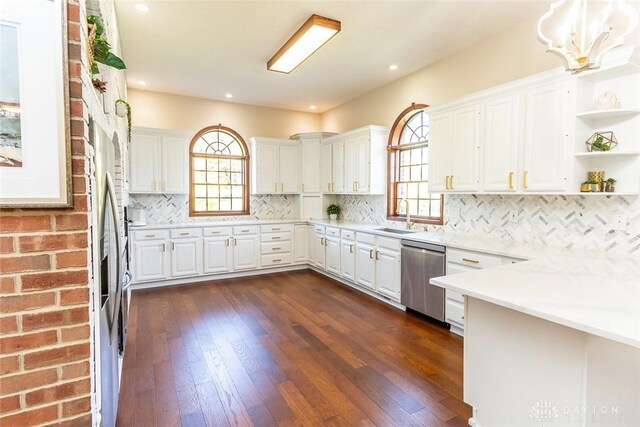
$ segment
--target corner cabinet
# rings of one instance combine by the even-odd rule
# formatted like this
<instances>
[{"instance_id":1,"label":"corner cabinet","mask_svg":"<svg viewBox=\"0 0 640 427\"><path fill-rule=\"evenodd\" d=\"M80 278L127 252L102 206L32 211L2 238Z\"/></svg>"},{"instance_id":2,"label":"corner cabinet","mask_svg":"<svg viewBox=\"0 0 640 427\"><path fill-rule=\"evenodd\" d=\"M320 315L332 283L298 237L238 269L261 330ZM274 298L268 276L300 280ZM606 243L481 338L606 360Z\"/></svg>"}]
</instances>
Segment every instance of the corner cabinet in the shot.
<instances>
[{"instance_id":1,"label":"corner cabinet","mask_svg":"<svg viewBox=\"0 0 640 427\"><path fill-rule=\"evenodd\" d=\"M381 126L367 126L324 139L321 150L323 178L322 183L322 190L327 193L346 194L385 194L386 188L386 150L388 139L389 129Z\"/></svg>"},{"instance_id":2,"label":"corner cabinet","mask_svg":"<svg viewBox=\"0 0 640 427\"><path fill-rule=\"evenodd\" d=\"M187 194L189 189L188 181L188 156L190 137L189 133L167 130L144 128L133 128L131 140L129 173L130 193L151 194Z\"/></svg>"},{"instance_id":3,"label":"corner cabinet","mask_svg":"<svg viewBox=\"0 0 640 427\"><path fill-rule=\"evenodd\" d=\"M295 141L267 138L253 137L249 139L252 159L251 164L251 194L292 194L300 192L299 175L299 143Z\"/></svg>"}]
</instances>

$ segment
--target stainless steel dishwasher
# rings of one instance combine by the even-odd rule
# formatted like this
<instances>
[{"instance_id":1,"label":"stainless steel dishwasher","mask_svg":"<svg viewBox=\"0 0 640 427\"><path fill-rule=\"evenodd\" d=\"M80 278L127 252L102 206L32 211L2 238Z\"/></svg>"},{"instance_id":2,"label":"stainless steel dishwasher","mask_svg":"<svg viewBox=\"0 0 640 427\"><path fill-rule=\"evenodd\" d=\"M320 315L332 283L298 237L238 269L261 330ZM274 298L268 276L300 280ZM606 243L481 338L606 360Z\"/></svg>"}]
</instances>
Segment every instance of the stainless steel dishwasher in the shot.
<instances>
[{"instance_id":1,"label":"stainless steel dishwasher","mask_svg":"<svg viewBox=\"0 0 640 427\"><path fill-rule=\"evenodd\" d=\"M401 303L409 308L443 322L445 318L445 296L444 289L430 284L429 280L434 277L444 276L445 272L445 247L437 245L407 240L402 240L401 259Z\"/></svg>"}]
</instances>

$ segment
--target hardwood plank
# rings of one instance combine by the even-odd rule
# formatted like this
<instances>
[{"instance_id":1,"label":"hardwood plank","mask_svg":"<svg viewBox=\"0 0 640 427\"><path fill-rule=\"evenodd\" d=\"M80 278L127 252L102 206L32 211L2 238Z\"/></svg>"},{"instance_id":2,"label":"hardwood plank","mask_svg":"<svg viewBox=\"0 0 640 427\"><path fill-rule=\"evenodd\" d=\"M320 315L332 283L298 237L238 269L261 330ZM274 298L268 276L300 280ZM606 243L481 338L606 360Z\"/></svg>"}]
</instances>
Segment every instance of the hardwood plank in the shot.
<instances>
[{"instance_id":1,"label":"hardwood plank","mask_svg":"<svg viewBox=\"0 0 640 427\"><path fill-rule=\"evenodd\" d=\"M130 319L117 422L117 426L275 426L325 425L466 427L472 409L462 401L462 368L463 340L433 322L391 307L371 297L311 271L298 271L139 291L135 291L131 304Z\"/></svg>"}]
</instances>

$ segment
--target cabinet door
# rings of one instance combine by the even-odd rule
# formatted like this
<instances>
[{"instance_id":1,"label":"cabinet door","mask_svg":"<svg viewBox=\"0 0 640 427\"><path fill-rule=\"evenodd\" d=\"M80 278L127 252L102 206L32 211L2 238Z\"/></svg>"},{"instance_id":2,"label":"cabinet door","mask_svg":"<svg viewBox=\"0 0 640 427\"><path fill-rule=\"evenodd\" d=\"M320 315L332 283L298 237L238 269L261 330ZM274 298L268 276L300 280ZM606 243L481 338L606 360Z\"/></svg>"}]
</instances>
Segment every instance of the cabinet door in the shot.
<instances>
[{"instance_id":1,"label":"cabinet door","mask_svg":"<svg viewBox=\"0 0 640 427\"><path fill-rule=\"evenodd\" d=\"M451 174L451 113L448 112L434 115L431 119L431 137L429 143L429 166L428 170L429 180L429 190L432 192L441 192L448 191L447 186L448 178Z\"/></svg>"},{"instance_id":2,"label":"cabinet door","mask_svg":"<svg viewBox=\"0 0 640 427\"><path fill-rule=\"evenodd\" d=\"M483 190L488 191L515 191L517 187L518 165L518 149L521 139L521 123L523 118L520 113L521 96L517 94L512 94L486 101L484 108L484 143L483 149L484 157L483 180Z\"/></svg>"},{"instance_id":3,"label":"cabinet door","mask_svg":"<svg viewBox=\"0 0 640 427\"><path fill-rule=\"evenodd\" d=\"M250 235L242 236L232 236L233 248L233 266L234 270L240 270L255 269L259 267L259 235Z\"/></svg>"},{"instance_id":4,"label":"cabinet door","mask_svg":"<svg viewBox=\"0 0 640 427\"><path fill-rule=\"evenodd\" d=\"M356 186L358 175L359 164L358 153L358 140L346 140L344 146L344 193L353 193L357 191Z\"/></svg>"},{"instance_id":5,"label":"cabinet door","mask_svg":"<svg viewBox=\"0 0 640 427\"><path fill-rule=\"evenodd\" d=\"M159 138L153 135L133 133L130 150L130 191L133 193L153 193L159 191L160 159Z\"/></svg>"},{"instance_id":6,"label":"cabinet door","mask_svg":"<svg viewBox=\"0 0 640 427\"><path fill-rule=\"evenodd\" d=\"M315 264L316 262L316 233L314 226L307 226L307 234L308 242L307 240L308 248L308 259L311 264Z\"/></svg>"},{"instance_id":7,"label":"cabinet door","mask_svg":"<svg viewBox=\"0 0 640 427\"><path fill-rule=\"evenodd\" d=\"M451 176L449 179L449 190L458 191L478 191L478 159L480 135L479 122L480 124L480 107L478 104L453 110L452 114L451 165ZM434 160L430 159L430 164L433 164Z\"/></svg>"},{"instance_id":8,"label":"cabinet door","mask_svg":"<svg viewBox=\"0 0 640 427\"><path fill-rule=\"evenodd\" d=\"M298 171L299 151L299 146L281 145L279 149L279 185L278 189L283 193L297 193L300 191L299 186L299 175Z\"/></svg>"},{"instance_id":9,"label":"cabinet door","mask_svg":"<svg viewBox=\"0 0 640 427\"><path fill-rule=\"evenodd\" d=\"M524 191L564 191L566 181L565 170L567 139L566 122L568 95L565 83L555 83L528 90L526 94L523 170L521 178L521 184Z\"/></svg>"},{"instance_id":10,"label":"cabinet door","mask_svg":"<svg viewBox=\"0 0 640 427\"><path fill-rule=\"evenodd\" d=\"M344 141L340 141L332 143L332 191L338 193L342 193L345 191L344 168Z\"/></svg>"},{"instance_id":11,"label":"cabinet door","mask_svg":"<svg viewBox=\"0 0 640 427\"><path fill-rule=\"evenodd\" d=\"M175 239L170 242L171 250L171 277L177 277L192 276L202 274L203 263L202 260L202 238L184 238L182 239Z\"/></svg>"},{"instance_id":12,"label":"cabinet door","mask_svg":"<svg viewBox=\"0 0 640 427\"><path fill-rule=\"evenodd\" d=\"M316 193L322 191L321 185L320 162L321 164L320 139L306 139L301 141L301 153L300 170L302 185L301 192Z\"/></svg>"},{"instance_id":13,"label":"cabinet door","mask_svg":"<svg viewBox=\"0 0 640 427\"><path fill-rule=\"evenodd\" d=\"M294 225L294 248L293 263L302 263L308 260L308 225L298 224L300 225Z\"/></svg>"},{"instance_id":14,"label":"cabinet door","mask_svg":"<svg viewBox=\"0 0 640 427\"><path fill-rule=\"evenodd\" d=\"M351 241L341 241L341 275L342 277L351 281L355 281L355 268L356 256L355 243Z\"/></svg>"},{"instance_id":15,"label":"cabinet door","mask_svg":"<svg viewBox=\"0 0 640 427\"><path fill-rule=\"evenodd\" d=\"M356 192L362 193L366 193L370 192L371 159L370 158L371 146L370 148L371 141L368 134L359 136L352 143L356 144L357 158Z\"/></svg>"},{"instance_id":16,"label":"cabinet door","mask_svg":"<svg viewBox=\"0 0 640 427\"><path fill-rule=\"evenodd\" d=\"M133 270L134 280L137 282L160 280L168 278L168 259L167 244L165 240L148 240L134 243L134 272Z\"/></svg>"},{"instance_id":17,"label":"cabinet door","mask_svg":"<svg viewBox=\"0 0 640 427\"><path fill-rule=\"evenodd\" d=\"M269 194L278 193L280 189L279 180L279 146L276 144L258 143L256 150L256 166L255 170L256 176L256 187L253 191L258 194Z\"/></svg>"},{"instance_id":18,"label":"cabinet door","mask_svg":"<svg viewBox=\"0 0 640 427\"><path fill-rule=\"evenodd\" d=\"M325 235L316 234L314 239L315 243L315 262L316 266L325 269L326 267L326 263L325 240Z\"/></svg>"},{"instance_id":19,"label":"cabinet door","mask_svg":"<svg viewBox=\"0 0 640 427\"><path fill-rule=\"evenodd\" d=\"M333 173L333 167L332 144L326 143L321 144L321 192L331 192L331 185L333 178L332 171Z\"/></svg>"},{"instance_id":20,"label":"cabinet door","mask_svg":"<svg viewBox=\"0 0 640 427\"><path fill-rule=\"evenodd\" d=\"M362 243L357 243L356 246L356 270L355 268L356 283L370 289L375 289L375 277L376 271L375 250L374 246Z\"/></svg>"},{"instance_id":21,"label":"cabinet door","mask_svg":"<svg viewBox=\"0 0 640 427\"><path fill-rule=\"evenodd\" d=\"M228 237L208 237L204 239L204 273L208 274L228 272L232 269L232 252L229 239Z\"/></svg>"},{"instance_id":22,"label":"cabinet door","mask_svg":"<svg viewBox=\"0 0 640 427\"><path fill-rule=\"evenodd\" d=\"M161 138L162 176L159 189L164 193L173 193L171 194L181 193L185 194L189 192L188 175L188 142L185 138L162 136Z\"/></svg>"},{"instance_id":23,"label":"cabinet door","mask_svg":"<svg viewBox=\"0 0 640 427\"><path fill-rule=\"evenodd\" d=\"M401 275L400 252L381 248L376 251L376 290L381 294L395 300L400 301L401 282Z\"/></svg>"},{"instance_id":24,"label":"cabinet door","mask_svg":"<svg viewBox=\"0 0 640 427\"><path fill-rule=\"evenodd\" d=\"M326 240L326 270L334 274L340 275L341 271L340 254L341 250L340 245L340 238L328 237Z\"/></svg>"}]
</instances>

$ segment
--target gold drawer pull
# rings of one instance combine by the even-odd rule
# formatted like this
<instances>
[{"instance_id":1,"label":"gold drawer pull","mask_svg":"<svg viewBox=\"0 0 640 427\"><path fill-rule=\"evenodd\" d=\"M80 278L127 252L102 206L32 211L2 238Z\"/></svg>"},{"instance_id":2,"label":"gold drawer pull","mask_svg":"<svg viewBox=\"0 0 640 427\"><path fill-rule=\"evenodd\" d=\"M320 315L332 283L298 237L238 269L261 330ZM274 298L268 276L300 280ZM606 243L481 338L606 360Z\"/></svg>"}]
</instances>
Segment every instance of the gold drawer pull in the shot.
<instances>
[{"instance_id":1,"label":"gold drawer pull","mask_svg":"<svg viewBox=\"0 0 640 427\"><path fill-rule=\"evenodd\" d=\"M146 238L150 238L155 237L157 236L154 234L149 234L145 235Z\"/></svg>"},{"instance_id":2,"label":"gold drawer pull","mask_svg":"<svg viewBox=\"0 0 640 427\"><path fill-rule=\"evenodd\" d=\"M513 189L513 178L514 172L509 172L508 179L509 189Z\"/></svg>"},{"instance_id":3,"label":"gold drawer pull","mask_svg":"<svg viewBox=\"0 0 640 427\"><path fill-rule=\"evenodd\" d=\"M218 231L211 231L211 234L219 234L222 232Z\"/></svg>"},{"instance_id":4,"label":"gold drawer pull","mask_svg":"<svg viewBox=\"0 0 640 427\"><path fill-rule=\"evenodd\" d=\"M526 189L528 188L528 171L524 171L523 176L523 188Z\"/></svg>"},{"instance_id":5,"label":"gold drawer pull","mask_svg":"<svg viewBox=\"0 0 640 427\"><path fill-rule=\"evenodd\" d=\"M271 261L275 263L276 262L280 262L283 260L281 259L274 259Z\"/></svg>"},{"instance_id":6,"label":"gold drawer pull","mask_svg":"<svg viewBox=\"0 0 640 427\"><path fill-rule=\"evenodd\" d=\"M276 250L280 250L283 248L279 247L274 247L271 249L275 251Z\"/></svg>"},{"instance_id":7,"label":"gold drawer pull","mask_svg":"<svg viewBox=\"0 0 640 427\"><path fill-rule=\"evenodd\" d=\"M278 240L282 237L277 236L273 236L272 239L273 240Z\"/></svg>"},{"instance_id":8,"label":"gold drawer pull","mask_svg":"<svg viewBox=\"0 0 640 427\"><path fill-rule=\"evenodd\" d=\"M247 229L244 229L240 231L244 233L244 232L248 232L251 231Z\"/></svg>"},{"instance_id":9,"label":"gold drawer pull","mask_svg":"<svg viewBox=\"0 0 640 427\"><path fill-rule=\"evenodd\" d=\"M182 236L187 236L191 234L188 232L183 232L179 234Z\"/></svg>"},{"instance_id":10,"label":"gold drawer pull","mask_svg":"<svg viewBox=\"0 0 640 427\"><path fill-rule=\"evenodd\" d=\"M350 253L353 253L354 246L352 243L350 246Z\"/></svg>"},{"instance_id":11,"label":"gold drawer pull","mask_svg":"<svg viewBox=\"0 0 640 427\"><path fill-rule=\"evenodd\" d=\"M466 262L477 264L481 261L478 260L470 259L466 258L461 259Z\"/></svg>"},{"instance_id":12,"label":"gold drawer pull","mask_svg":"<svg viewBox=\"0 0 640 427\"><path fill-rule=\"evenodd\" d=\"M272 228L272 231L279 231L282 229L278 227L279 228Z\"/></svg>"}]
</instances>

